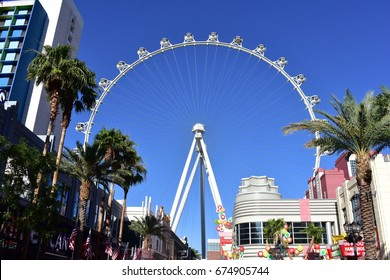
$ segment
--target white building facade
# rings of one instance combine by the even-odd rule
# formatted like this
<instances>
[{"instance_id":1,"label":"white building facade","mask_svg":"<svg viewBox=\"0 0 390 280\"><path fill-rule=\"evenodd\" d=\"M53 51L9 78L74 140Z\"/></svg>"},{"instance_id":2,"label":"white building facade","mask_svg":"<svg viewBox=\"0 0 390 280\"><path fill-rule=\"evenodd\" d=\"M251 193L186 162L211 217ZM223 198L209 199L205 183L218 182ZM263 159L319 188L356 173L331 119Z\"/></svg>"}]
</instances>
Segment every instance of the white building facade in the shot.
<instances>
[{"instance_id":1,"label":"white building facade","mask_svg":"<svg viewBox=\"0 0 390 280\"><path fill-rule=\"evenodd\" d=\"M390 259L390 202L390 155L379 154L371 161L372 175L372 183L371 183L375 223L377 236L378 258L381 259ZM337 201L340 224L341 224L341 230L343 233L342 224L353 222L360 223L359 193L356 181L356 177L352 177L350 181L345 181L343 185L337 189Z\"/></svg>"},{"instance_id":2,"label":"white building facade","mask_svg":"<svg viewBox=\"0 0 390 280\"><path fill-rule=\"evenodd\" d=\"M244 247L244 253L241 259L259 259L258 252L264 249L267 244L263 234L263 230L267 220L282 218L289 225L289 229L292 239L291 247L296 247L300 245L307 247L311 239L306 233L306 229L310 223L323 228L323 235L321 245L324 249L328 244L332 244L332 236L340 234L338 230L339 226L337 214L336 200L328 199L283 199L278 191L278 187L274 185L274 179L263 176L254 176L242 179L242 183L236 196L234 208L235 239L236 245Z\"/></svg>"}]
</instances>

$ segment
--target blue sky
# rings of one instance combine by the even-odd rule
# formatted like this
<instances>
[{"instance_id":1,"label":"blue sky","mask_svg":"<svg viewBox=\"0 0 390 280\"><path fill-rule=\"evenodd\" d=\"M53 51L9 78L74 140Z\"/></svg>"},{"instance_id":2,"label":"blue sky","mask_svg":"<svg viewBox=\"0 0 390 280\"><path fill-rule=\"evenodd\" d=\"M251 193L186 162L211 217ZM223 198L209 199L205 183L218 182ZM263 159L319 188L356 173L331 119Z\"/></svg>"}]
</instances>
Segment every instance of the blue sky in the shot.
<instances>
[{"instance_id":1,"label":"blue sky","mask_svg":"<svg viewBox=\"0 0 390 280\"><path fill-rule=\"evenodd\" d=\"M130 135L149 171L146 182L131 189L128 198L128 206L139 206L146 196L151 196L153 205L163 205L169 213L193 136L191 128L197 122L204 123L206 130L204 137L227 216L233 216L234 199L242 178L263 175L274 178L283 198L302 198L314 166L314 150L307 150L302 146L310 137L303 133L283 136L281 130L283 126L309 117L299 96L286 79L264 62L231 49L199 46L181 49L157 55L139 66L118 81L104 101L94 122L91 139L100 127L117 128ZM160 49L160 39L167 36L173 44L182 42L185 33L192 32L198 41L206 40L210 32L218 32L220 41L230 43L235 35L242 36L244 48L253 49L260 43L267 45L266 57L274 61L283 55L289 61L285 69L292 77L303 73L308 80L301 87L307 96L318 95L322 101L314 109L330 110L329 101L334 93L340 100L348 87L360 101L367 91L374 90L377 94L381 85L390 86L390 23L386 19L390 11L390 4L387 0L371 1L265 1L175 1L90 1L74 0L84 19L84 28L78 58L84 61L96 73L98 82L101 78L113 79L119 74L115 64L122 59L130 64L138 59L137 51L140 46L152 51ZM187 235L193 247L199 248L199 179L197 174L177 232L179 236ZM207 238L217 237L213 221L216 217L215 209L206 183ZM82 141L83 135L72 130L76 123L88 121L88 115L74 115L66 142L66 146L73 146L76 140ZM321 167L332 168L336 157L321 157ZM122 190L116 190L116 198L122 198Z\"/></svg>"}]
</instances>

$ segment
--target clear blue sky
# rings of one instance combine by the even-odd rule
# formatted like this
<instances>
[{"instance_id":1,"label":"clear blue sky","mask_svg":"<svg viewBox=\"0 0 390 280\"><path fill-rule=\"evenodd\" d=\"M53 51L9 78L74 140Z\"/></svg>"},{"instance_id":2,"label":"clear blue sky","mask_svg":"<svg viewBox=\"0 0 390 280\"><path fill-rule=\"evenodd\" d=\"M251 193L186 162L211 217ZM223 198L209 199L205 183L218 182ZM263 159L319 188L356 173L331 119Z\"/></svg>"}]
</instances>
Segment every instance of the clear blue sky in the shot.
<instances>
[{"instance_id":1,"label":"clear blue sky","mask_svg":"<svg viewBox=\"0 0 390 280\"><path fill-rule=\"evenodd\" d=\"M283 126L309 117L299 96L280 74L267 64L247 55L223 48L190 47L155 56L122 78L107 97L96 118L91 139L100 127L119 128L136 142L138 151L144 160L149 171L146 183L130 189L127 206L140 206L145 196L151 196L153 205L163 205L169 213L193 136L191 129L196 122L204 123L206 128L204 137L224 205L228 216L233 216L234 199L242 178L263 175L274 178L283 198L302 198L307 187L307 181L313 171L315 150L306 150L302 145L310 138L305 133L283 136L281 130ZM140 46L152 51L159 49L160 38L168 37L172 43L181 43L186 32L194 33L196 41L206 40L210 32L218 32L220 41L231 42L235 35L243 36L243 46L252 50L261 43L267 46L266 56L274 61L283 55L289 61L285 69L292 77L303 73L308 80L301 86L306 95L319 95L321 102L315 109L330 110L329 102L333 93L341 99L348 87L360 101L367 91L374 90L377 94L381 85L390 86L390 24L387 19L390 11L390 4L387 0L373 1L281 1L221 1L129 1L125 0L99 1L74 0L84 19L84 27L79 56L97 75L97 80L104 78L113 79L119 73L115 66L121 60L131 63L138 59L137 51ZM179 236L187 235L191 245L199 249L199 180L195 179L178 231ZM207 238L217 237L213 220L217 218L207 184ZM76 139L82 141L83 135L76 133L73 128L78 121L87 121L88 115L74 115L67 139L67 146L73 147ZM323 157L320 165L325 168L332 168L336 157ZM116 199L122 198L122 190L117 190Z\"/></svg>"}]
</instances>

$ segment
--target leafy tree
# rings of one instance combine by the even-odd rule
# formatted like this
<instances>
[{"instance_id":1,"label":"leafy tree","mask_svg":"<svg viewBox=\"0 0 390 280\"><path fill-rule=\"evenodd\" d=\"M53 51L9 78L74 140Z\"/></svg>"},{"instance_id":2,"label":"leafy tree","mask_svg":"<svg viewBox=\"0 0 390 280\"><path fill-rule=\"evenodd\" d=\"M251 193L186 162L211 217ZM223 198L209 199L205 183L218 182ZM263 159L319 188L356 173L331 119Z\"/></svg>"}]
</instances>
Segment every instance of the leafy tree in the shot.
<instances>
[{"instance_id":1,"label":"leafy tree","mask_svg":"<svg viewBox=\"0 0 390 280\"><path fill-rule=\"evenodd\" d=\"M334 95L330 103L336 112L336 116L324 111L315 111L326 119L324 120L317 119L313 121L307 120L290 124L283 128L285 135L297 131L306 131L314 135L318 132L320 137L309 140L305 145L308 148L320 146L320 153L327 152L331 154L347 151L348 155L355 154L356 158L356 177L359 193L364 240L365 240L366 259L376 259L375 235L374 218L373 214L371 190L372 172L369 160L373 150L377 153L390 144L390 114L388 113L389 103L389 99L384 98L388 95L388 89L382 87L382 100L380 97L376 98L372 92L367 93L361 103L357 103L351 92L347 90L343 102L338 100Z\"/></svg>"},{"instance_id":2,"label":"leafy tree","mask_svg":"<svg viewBox=\"0 0 390 280\"><path fill-rule=\"evenodd\" d=\"M0 218L2 229L12 227L16 231L23 234L24 237L22 258L26 258L28 249L30 232L33 231L37 232L40 238L45 237L50 237L56 224L54 223L49 226L44 222L49 210L53 212L56 210L56 201L45 195L50 189L47 185L43 188L44 192L42 192L36 204L31 203L34 189L36 188L38 174L47 175L54 169L54 157L51 155L42 156L41 152L36 148L31 147L23 138L19 144L14 144L4 137L0 135L0 166L5 169L1 182ZM48 208L49 205L54 207Z\"/></svg>"}]
</instances>

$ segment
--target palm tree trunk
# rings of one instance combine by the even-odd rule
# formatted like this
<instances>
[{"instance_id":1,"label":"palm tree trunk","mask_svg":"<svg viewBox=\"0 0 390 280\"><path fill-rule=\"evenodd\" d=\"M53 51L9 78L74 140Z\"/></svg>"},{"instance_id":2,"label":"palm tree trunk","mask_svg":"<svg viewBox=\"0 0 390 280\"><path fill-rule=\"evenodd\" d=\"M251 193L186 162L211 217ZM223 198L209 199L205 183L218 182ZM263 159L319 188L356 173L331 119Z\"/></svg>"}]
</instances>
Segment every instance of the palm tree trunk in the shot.
<instances>
[{"instance_id":1,"label":"palm tree trunk","mask_svg":"<svg viewBox=\"0 0 390 280\"><path fill-rule=\"evenodd\" d=\"M102 236L103 220L104 212L105 200L105 196L106 192L104 188L103 187L103 192L101 201L100 205L98 221L97 229L98 235L97 233L96 248L98 248L97 255L97 259L100 259L102 254L101 242Z\"/></svg>"},{"instance_id":2,"label":"palm tree trunk","mask_svg":"<svg viewBox=\"0 0 390 280\"><path fill-rule=\"evenodd\" d=\"M304 259L307 260L308 258L308 256L311 250L314 243L314 236L313 236L309 244L309 246L307 250L306 249L306 253Z\"/></svg>"},{"instance_id":3,"label":"palm tree trunk","mask_svg":"<svg viewBox=\"0 0 390 280\"><path fill-rule=\"evenodd\" d=\"M122 239L123 229L125 215L126 207L127 192L124 193L124 198L122 206L122 210L121 217L120 225L118 239L118 244L120 245L122 243Z\"/></svg>"},{"instance_id":4,"label":"palm tree trunk","mask_svg":"<svg viewBox=\"0 0 390 280\"><path fill-rule=\"evenodd\" d=\"M53 176L51 192L51 196L53 196L56 190L56 186L58 179L60 165L62 156L62 152L64 145L65 138L67 129L67 127L62 126L62 130L60 140L59 146L56 159L56 167Z\"/></svg>"},{"instance_id":5,"label":"palm tree trunk","mask_svg":"<svg viewBox=\"0 0 390 280\"><path fill-rule=\"evenodd\" d=\"M87 202L89 199L90 194L91 184L87 182L82 182L80 189L79 205L78 214L78 226L79 224L78 234L76 238L74 254L74 259L80 259L80 255L81 251L84 232L84 231L86 224L86 214Z\"/></svg>"},{"instance_id":6,"label":"palm tree trunk","mask_svg":"<svg viewBox=\"0 0 390 280\"><path fill-rule=\"evenodd\" d=\"M372 171L370 167L369 159L367 153L362 155L356 155L356 178L359 191L359 197L360 209L365 247L365 259L370 260L376 259L376 234L374 222L374 210L372 206L371 182L372 180Z\"/></svg>"},{"instance_id":7,"label":"palm tree trunk","mask_svg":"<svg viewBox=\"0 0 390 280\"><path fill-rule=\"evenodd\" d=\"M81 255L81 251L83 239L85 224L86 216L86 212L87 200L83 200L79 199L79 206L78 225L79 223L78 233L76 237L75 244L74 254L73 259L76 260L80 259Z\"/></svg>"},{"instance_id":8,"label":"palm tree trunk","mask_svg":"<svg viewBox=\"0 0 390 280\"><path fill-rule=\"evenodd\" d=\"M371 186L367 184L365 185L361 185L360 188L359 193L362 223L365 247L365 259L369 260L373 260L377 259L376 238L376 234L374 222L374 217L372 203Z\"/></svg>"},{"instance_id":9,"label":"palm tree trunk","mask_svg":"<svg viewBox=\"0 0 390 280\"><path fill-rule=\"evenodd\" d=\"M110 185L110 189L109 193L107 209L106 213L105 230L105 234L108 235L110 231L111 219L111 212L112 202L114 194L114 185L112 182Z\"/></svg>"}]
</instances>

